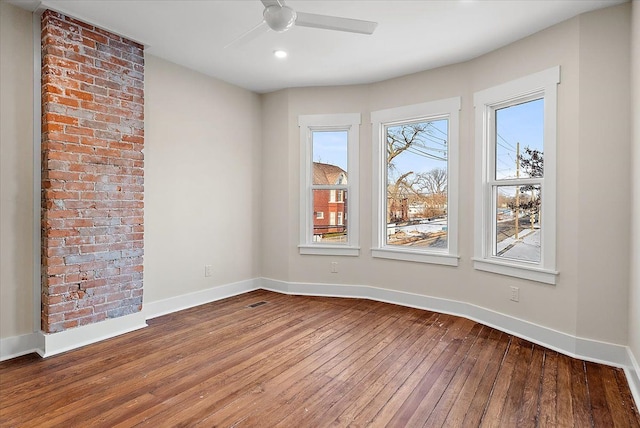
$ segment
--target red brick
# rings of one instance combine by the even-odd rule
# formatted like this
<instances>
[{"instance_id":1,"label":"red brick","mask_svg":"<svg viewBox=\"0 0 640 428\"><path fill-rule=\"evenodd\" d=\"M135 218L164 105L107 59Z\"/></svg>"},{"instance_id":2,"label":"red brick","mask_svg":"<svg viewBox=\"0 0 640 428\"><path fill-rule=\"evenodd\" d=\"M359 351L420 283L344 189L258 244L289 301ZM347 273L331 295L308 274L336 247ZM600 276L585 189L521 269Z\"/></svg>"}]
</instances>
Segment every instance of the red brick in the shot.
<instances>
[{"instance_id":1,"label":"red brick","mask_svg":"<svg viewBox=\"0 0 640 428\"><path fill-rule=\"evenodd\" d=\"M51 122L63 124L74 125L78 125L78 119L70 116L53 113L46 113L43 117L43 122Z\"/></svg>"},{"instance_id":2,"label":"red brick","mask_svg":"<svg viewBox=\"0 0 640 428\"><path fill-rule=\"evenodd\" d=\"M68 134L73 134L78 135L87 136L91 137L94 136L94 130L90 128L78 127L67 125L64 131Z\"/></svg>"},{"instance_id":3,"label":"red brick","mask_svg":"<svg viewBox=\"0 0 640 428\"><path fill-rule=\"evenodd\" d=\"M103 35L93 31L86 29L82 31L82 35L86 38L93 41L95 46L95 43L100 43L107 44L108 42L108 38Z\"/></svg>"},{"instance_id":4,"label":"red brick","mask_svg":"<svg viewBox=\"0 0 640 428\"><path fill-rule=\"evenodd\" d=\"M67 88L65 91L66 95L70 97L80 99L86 101L91 101L94 99L94 95L91 93L73 89Z\"/></svg>"},{"instance_id":5,"label":"red brick","mask_svg":"<svg viewBox=\"0 0 640 428\"><path fill-rule=\"evenodd\" d=\"M78 265L71 265L69 266L57 266L45 267L44 270L47 275L62 275L70 273L76 273L80 270Z\"/></svg>"},{"instance_id":6,"label":"red brick","mask_svg":"<svg viewBox=\"0 0 640 428\"><path fill-rule=\"evenodd\" d=\"M78 107L80 102L76 99L65 97L59 95L47 93L43 95L43 103L51 103L64 105L74 107Z\"/></svg>"},{"instance_id":7,"label":"red brick","mask_svg":"<svg viewBox=\"0 0 640 428\"><path fill-rule=\"evenodd\" d=\"M87 316L93 314L93 309L92 307L88 307L67 312L65 312L64 317L65 315L65 320L68 320L75 319Z\"/></svg>"},{"instance_id":8,"label":"red brick","mask_svg":"<svg viewBox=\"0 0 640 428\"><path fill-rule=\"evenodd\" d=\"M81 157L77 154L64 152L54 151L49 151L46 155L47 159L62 160L60 161L78 162L80 158Z\"/></svg>"},{"instance_id":9,"label":"red brick","mask_svg":"<svg viewBox=\"0 0 640 428\"><path fill-rule=\"evenodd\" d=\"M43 299L42 329L50 333L140 311L142 298L143 203L144 92L143 46L106 31L55 12L45 11L42 20L43 63L42 68L42 115L43 261L43 288L56 297ZM77 303L75 307L58 313L65 298ZM107 296L114 301L107 304Z\"/></svg>"}]
</instances>

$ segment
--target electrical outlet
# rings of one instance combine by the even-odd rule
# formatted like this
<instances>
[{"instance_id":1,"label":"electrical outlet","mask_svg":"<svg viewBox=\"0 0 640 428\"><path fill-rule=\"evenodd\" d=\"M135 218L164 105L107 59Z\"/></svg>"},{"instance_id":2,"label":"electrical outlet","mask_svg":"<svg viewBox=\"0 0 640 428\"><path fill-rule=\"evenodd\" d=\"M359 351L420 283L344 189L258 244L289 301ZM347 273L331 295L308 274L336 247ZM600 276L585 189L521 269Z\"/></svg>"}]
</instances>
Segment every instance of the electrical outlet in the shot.
<instances>
[{"instance_id":1,"label":"electrical outlet","mask_svg":"<svg viewBox=\"0 0 640 428\"><path fill-rule=\"evenodd\" d=\"M511 286L510 289L511 293L510 298L510 300L515 302L519 302L519 288L514 286Z\"/></svg>"},{"instance_id":2,"label":"electrical outlet","mask_svg":"<svg viewBox=\"0 0 640 428\"><path fill-rule=\"evenodd\" d=\"M331 262L331 273L337 273L338 271L338 262Z\"/></svg>"},{"instance_id":3,"label":"electrical outlet","mask_svg":"<svg viewBox=\"0 0 640 428\"><path fill-rule=\"evenodd\" d=\"M212 275L213 266L211 265L205 265L205 274L204 272L205 277L211 277Z\"/></svg>"}]
</instances>

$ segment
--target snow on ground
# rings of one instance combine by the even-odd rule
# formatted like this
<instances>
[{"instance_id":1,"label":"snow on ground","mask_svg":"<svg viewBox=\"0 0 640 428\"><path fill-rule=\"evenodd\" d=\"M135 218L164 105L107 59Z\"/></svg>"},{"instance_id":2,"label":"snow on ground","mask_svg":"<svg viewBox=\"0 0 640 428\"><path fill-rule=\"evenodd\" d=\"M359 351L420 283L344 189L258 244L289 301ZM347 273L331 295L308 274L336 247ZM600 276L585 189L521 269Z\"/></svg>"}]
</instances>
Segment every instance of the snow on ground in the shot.
<instances>
[{"instance_id":1,"label":"snow on ground","mask_svg":"<svg viewBox=\"0 0 640 428\"><path fill-rule=\"evenodd\" d=\"M389 227L388 229L388 233L399 232L403 232L409 234L416 234L429 233L440 232L447 229L447 219L439 219L437 220L433 220L430 222L426 222L418 224L412 225Z\"/></svg>"},{"instance_id":2,"label":"snow on ground","mask_svg":"<svg viewBox=\"0 0 640 428\"><path fill-rule=\"evenodd\" d=\"M518 240L516 240L514 236L507 238L497 244L497 255L501 257L526 261L539 262L540 260L540 229L533 229L527 228L520 231Z\"/></svg>"}]
</instances>

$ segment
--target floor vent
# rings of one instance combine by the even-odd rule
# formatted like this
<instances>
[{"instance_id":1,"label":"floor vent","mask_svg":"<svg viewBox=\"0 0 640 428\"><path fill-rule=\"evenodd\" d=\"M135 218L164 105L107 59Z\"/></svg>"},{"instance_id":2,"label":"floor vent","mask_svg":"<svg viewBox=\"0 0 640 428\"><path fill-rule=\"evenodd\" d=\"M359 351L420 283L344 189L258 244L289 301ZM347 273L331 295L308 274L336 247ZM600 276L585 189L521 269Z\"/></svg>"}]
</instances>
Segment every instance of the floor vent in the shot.
<instances>
[{"instance_id":1,"label":"floor vent","mask_svg":"<svg viewBox=\"0 0 640 428\"><path fill-rule=\"evenodd\" d=\"M258 302L248 305L248 307L253 308L267 304L269 302L263 301L259 301L261 302Z\"/></svg>"}]
</instances>

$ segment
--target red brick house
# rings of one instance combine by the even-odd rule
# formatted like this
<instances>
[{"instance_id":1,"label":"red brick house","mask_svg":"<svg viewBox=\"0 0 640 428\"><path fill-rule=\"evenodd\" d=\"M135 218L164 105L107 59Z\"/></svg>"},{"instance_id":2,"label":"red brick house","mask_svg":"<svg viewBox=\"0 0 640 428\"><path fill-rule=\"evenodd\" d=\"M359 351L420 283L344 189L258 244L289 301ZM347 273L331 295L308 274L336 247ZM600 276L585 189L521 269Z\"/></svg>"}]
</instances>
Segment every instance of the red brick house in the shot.
<instances>
[{"instance_id":1,"label":"red brick house","mask_svg":"<svg viewBox=\"0 0 640 428\"><path fill-rule=\"evenodd\" d=\"M327 234L334 234L346 233L347 219L347 193L345 190L333 189L314 190L313 204L314 208L314 237L321 237ZM347 174L343 169L337 166L329 164L313 162L313 185L347 185Z\"/></svg>"}]
</instances>

